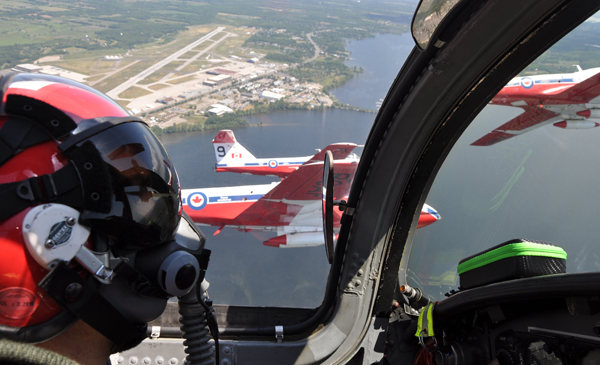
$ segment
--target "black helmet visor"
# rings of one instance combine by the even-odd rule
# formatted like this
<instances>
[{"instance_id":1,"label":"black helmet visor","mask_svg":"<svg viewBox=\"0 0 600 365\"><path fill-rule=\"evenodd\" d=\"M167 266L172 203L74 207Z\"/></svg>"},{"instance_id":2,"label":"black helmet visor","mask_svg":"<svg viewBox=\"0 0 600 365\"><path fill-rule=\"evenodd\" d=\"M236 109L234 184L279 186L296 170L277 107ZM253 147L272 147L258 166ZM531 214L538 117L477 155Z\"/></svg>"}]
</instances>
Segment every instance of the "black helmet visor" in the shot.
<instances>
[{"instance_id":1,"label":"black helmet visor","mask_svg":"<svg viewBox=\"0 0 600 365\"><path fill-rule=\"evenodd\" d=\"M117 248L125 250L134 250L154 245L172 239L180 219L181 209L179 196L180 192L178 177L171 161L163 146L145 124L138 122L128 122L115 125L89 137L77 144L89 141L97 148L110 174L112 197L112 206L109 213L101 213L83 210L81 218L87 220L91 228L105 233L117 239Z\"/></svg>"}]
</instances>

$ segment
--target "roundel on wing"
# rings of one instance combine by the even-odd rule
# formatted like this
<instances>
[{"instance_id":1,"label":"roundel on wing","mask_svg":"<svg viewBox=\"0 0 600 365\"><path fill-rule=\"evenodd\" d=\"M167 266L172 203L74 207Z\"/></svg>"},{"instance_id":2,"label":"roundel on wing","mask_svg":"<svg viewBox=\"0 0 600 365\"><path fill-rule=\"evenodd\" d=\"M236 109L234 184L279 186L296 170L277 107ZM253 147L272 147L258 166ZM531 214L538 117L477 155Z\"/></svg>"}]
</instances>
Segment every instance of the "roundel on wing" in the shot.
<instances>
[{"instance_id":1,"label":"roundel on wing","mask_svg":"<svg viewBox=\"0 0 600 365\"><path fill-rule=\"evenodd\" d=\"M194 192L194 193L189 194L187 202L189 207L194 210L199 210L203 209L206 205L208 200L205 194L201 192Z\"/></svg>"},{"instance_id":2,"label":"roundel on wing","mask_svg":"<svg viewBox=\"0 0 600 365\"><path fill-rule=\"evenodd\" d=\"M521 79L521 86L527 89L529 89L534 85L534 81L530 78L529 77L525 77Z\"/></svg>"},{"instance_id":3,"label":"roundel on wing","mask_svg":"<svg viewBox=\"0 0 600 365\"><path fill-rule=\"evenodd\" d=\"M278 166L278 162L275 160L270 160L268 163L269 167L272 168L276 168Z\"/></svg>"}]
</instances>

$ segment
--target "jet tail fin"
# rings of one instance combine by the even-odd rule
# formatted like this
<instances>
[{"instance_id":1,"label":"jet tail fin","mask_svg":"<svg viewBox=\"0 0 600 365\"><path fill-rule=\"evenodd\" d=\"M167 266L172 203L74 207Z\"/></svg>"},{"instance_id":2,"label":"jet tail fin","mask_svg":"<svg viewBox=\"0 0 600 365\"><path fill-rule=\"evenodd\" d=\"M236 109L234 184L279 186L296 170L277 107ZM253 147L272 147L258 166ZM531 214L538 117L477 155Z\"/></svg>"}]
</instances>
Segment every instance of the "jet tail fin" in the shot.
<instances>
[{"instance_id":1,"label":"jet tail fin","mask_svg":"<svg viewBox=\"0 0 600 365\"><path fill-rule=\"evenodd\" d=\"M228 166L243 166L245 163L256 160L255 156L250 153L249 151L236 141L233 131L229 130L220 130L212 141L218 168L219 165Z\"/></svg>"}]
</instances>

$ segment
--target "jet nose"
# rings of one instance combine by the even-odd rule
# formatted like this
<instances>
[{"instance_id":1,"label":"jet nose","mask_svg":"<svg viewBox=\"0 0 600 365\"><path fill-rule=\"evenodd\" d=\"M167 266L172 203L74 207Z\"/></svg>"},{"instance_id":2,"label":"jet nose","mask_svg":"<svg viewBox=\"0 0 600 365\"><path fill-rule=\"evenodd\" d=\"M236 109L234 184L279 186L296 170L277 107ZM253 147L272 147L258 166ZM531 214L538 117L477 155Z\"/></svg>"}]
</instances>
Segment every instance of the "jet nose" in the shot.
<instances>
[{"instance_id":1,"label":"jet nose","mask_svg":"<svg viewBox=\"0 0 600 365\"><path fill-rule=\"evenodd\" d=\"M418 223L417 228L421 228L429 225L432 224L441 219L441 215L432 207L427 204L424 204L423 208L422 208Z\"/></svg>"}]
</instances>

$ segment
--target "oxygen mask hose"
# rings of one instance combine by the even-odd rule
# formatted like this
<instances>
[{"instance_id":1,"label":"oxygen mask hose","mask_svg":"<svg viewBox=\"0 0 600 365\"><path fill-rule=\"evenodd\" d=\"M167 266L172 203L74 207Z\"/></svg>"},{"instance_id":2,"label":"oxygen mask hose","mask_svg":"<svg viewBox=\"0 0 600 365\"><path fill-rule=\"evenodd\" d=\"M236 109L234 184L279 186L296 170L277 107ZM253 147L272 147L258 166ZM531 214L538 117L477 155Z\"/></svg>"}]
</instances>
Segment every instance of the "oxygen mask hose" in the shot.
<instances>
[{"instance_id":1,"label":"oxygen mask hose","mask_svg":"<svg viewBox=\"0 0 600 365\"><path fill-rule=\"evenodd\" d=\"M205 290L200 288L208 288L208 283L204 280L201 285L197 285L186 295L178 297L181 329L184 342L186 357L186 364L193 365L209 365L218 364L218 347L215 360L213 346L210 342L209 317L211 314L214 319L214 313L211 313L212 308L207 305L205 301L208 296Z\"/></svg>"}]
</instances>

